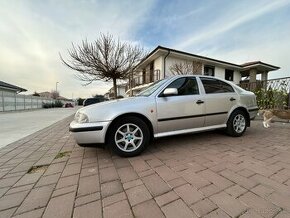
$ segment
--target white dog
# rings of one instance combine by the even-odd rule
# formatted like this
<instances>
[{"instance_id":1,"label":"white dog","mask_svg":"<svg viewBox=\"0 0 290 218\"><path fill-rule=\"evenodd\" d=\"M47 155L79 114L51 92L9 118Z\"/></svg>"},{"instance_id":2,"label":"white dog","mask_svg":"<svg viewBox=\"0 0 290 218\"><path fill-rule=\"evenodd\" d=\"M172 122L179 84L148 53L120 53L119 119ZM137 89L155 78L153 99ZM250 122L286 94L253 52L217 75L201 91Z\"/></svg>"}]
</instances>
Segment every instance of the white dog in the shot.
<instances>
[{"instance_id":1,"label":"white dog","mask_svg":"<svg viewBox=\"0 0 290 218\"><path fill-rule=\"evenodd\" d=\"M290 110L261 110L260 109L259 114L263 115L264 120L263 123L263 124L265 128L269 128L270 126L269 124L274 117L279 117L277 118L283 119L290 120Z\"/></svg>"}]
</instances>

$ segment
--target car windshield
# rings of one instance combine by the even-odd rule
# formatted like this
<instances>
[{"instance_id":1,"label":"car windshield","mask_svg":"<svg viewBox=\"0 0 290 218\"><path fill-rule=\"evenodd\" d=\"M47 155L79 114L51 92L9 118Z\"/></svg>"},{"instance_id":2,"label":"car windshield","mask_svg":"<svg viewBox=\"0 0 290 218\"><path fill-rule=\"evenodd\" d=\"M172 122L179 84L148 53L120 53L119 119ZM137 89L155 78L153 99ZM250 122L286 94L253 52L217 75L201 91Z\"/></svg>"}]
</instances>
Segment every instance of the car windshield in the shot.
<instances>
[{"instance_id":1,"label":"car windshield","mask_svg":"<svg viewBox=\"0 0 290 218\"><path fill-rule=\"evenodd\" d=\"M160 80L155 82L145 89L136 95L137 96L149 96L154 92L162 85L168 80L164 79L162 80Z\"/></svg>"}]
</instances>

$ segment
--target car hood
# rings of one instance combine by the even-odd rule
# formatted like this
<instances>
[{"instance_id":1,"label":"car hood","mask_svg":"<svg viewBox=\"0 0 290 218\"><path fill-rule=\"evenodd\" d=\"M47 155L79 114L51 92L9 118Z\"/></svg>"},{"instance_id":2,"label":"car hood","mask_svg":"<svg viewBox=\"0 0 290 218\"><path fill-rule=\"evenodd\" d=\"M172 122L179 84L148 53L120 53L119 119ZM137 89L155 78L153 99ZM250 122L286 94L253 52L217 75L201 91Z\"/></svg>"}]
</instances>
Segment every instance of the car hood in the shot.
<instances>
[{"instance_id":1,"label":"car hood","mask_svg":"<svg viewBox=\"0 0 290 218\"><path fill-rule=\"evenodd\" d=\"M108 121L112 120L117 116L120 114L129 113L142 113L143 115L142 111L147 108L155 108L155 104L153 99L149 97L139 96L141 97L132 97L114 100L98 103L87 106L80 109L77 111L87 115L89 119L89 122Z\"/></svg>"}]
</instances>

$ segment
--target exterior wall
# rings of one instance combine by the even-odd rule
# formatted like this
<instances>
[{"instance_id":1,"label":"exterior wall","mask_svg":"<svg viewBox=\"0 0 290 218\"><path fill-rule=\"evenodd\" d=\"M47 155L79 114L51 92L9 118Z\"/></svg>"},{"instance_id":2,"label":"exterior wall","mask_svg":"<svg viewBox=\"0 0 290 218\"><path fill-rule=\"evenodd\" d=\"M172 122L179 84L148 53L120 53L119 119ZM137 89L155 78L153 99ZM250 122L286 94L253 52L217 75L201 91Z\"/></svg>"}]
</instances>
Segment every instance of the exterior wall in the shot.
<instances>
[{"instance_id":1,"label":"exterior wall","mask_svg":"<svg viewBox=\"0 0 290 218\"><path fill-rule=\"evenodd\" d=\"M33 109L42 108L42 103L51 103L55 101L54 99L42 97L25 95L17 94L15 92L0 90L0 112L7 111L24 110L29 109ZM65 101L61 100L64 104L72 101Z\"/></svg>"},{"instance_id":2,"label":"exterior wall","mask_svg":"<svg viewBox=\"0 0 290 218\"><path fill-rule=\"evenodd\" d=\"M234 81L232 81L236 84L240 84L241 78L241 73L239 71L235 70L234 73Z\"/></svg>"},{"instance_id":3,"label":"exterior wall","mask_svg":"<svg viewBox=\"0 0 290 218\"><path fill-rule=\"evenodd\" d=\"M117 91L118 95L120 95L124 97L126 96L125 87L121 86L123 87L117 87Z\"/></svg>"},{"instance_id":4,"label":"exterior wall","mask_svg":"<svg viewBox=\"0 0 290 218\"><path fill-rule=\"evenodd\" d=\"M162 56L158 57L158 58L154 60L154 70L155 72L159 71L159 79L163 79L164 77L163 73L164 67L163 68L164 62L164 58L165 57Z\"/></svg>"},{"instance_id":5,"label":"exterior wall","mask_svg":"<svg viewBox=\"0 0 290 218\"><path fill-rule=\"evenodd\" d=\"M196 60L192 59L184 59L173 57L168 56L166 60L166 64L165 62L166 68L166 77L171 76L173 75L170 69L172 65L177 64L175 63L179 64L182 64L187 62L191 63ZM203 71L203 65L202 63L198 61L200 65L201 69L198 70L198 71L200 75Z\"/></svg>"},{"instance_id":6,"label":"exterior wall","mask_svg":"<svg viewBox=\"0 0 290 218\"><path fill-rule=\"evenodd\" d=\"M225 69L229 69L228 68L224 68L219 66L215 66L215 77L222 79L225 79ZM239 84L241 79L241 75L239 71L235 70L234 69L233 77L234 77L232 82L236 84ZM204 69L202 70L204 71ZM204 72L202 73L204 74Z\"/></svg>"},{"instance_id":7,"label":"exterior wall","mask_svg":"<svg viewBox=\"0 0 290 218\"><path fill-rule=\"evenodd\" d=\"M215 66L215 77L222 79L225 79L225 68Z\"/></svg>"},{"instance_id":8,"label":"exterior wall","mask_svg":"<svg viewBox=\"0 0 290 218\"><path fill-rule=\"evenodd\" d=\"M170 72L170 67L176 63L184 63L184 59L174 58L176 57L170 57L170 55L166 58L165 67L166 71L165 72L165 77L168 77L173 75L171 71Z\"/></svg>"},{"instance_id":9,"label":"exterior wall","mask_svg":"<svg viewBox=\"0 0 290 218\"><path fill-rule=\"evenodd\" d=\"M154 60L154 72L156 73L157 70L160 70L160 74L159 79L163 79L164 77L164 68L165 70L165 77L168 77L173 75L171 71L170 70L171 66L177 63L192 62L196 60L197 62L201 63L201 69L199 70L202 75L204 75L204 66L208 64L206 62L198 61L199 60L193 58L189 59L185 59L176 57L169 55L168 57L167 55L165 62L165 66L164 64L164 60L165 56L160 56ZM211 65L215 67L215 77L223 79L225 79L225 69L232 69L230 68L223 67L221 66L217 66L212 63L208 65ZM135 78L139 77L142 84L151 82L150 81L150 64L148 64L145 69L146 73L146 76L145 81L142 81L142 73L138 74L140 75L135 75ZM236 84L239 84L241 79L241 74L238 70L234 70L233 77L234 77L232 82Z\"/></svg>"}]
</instances>

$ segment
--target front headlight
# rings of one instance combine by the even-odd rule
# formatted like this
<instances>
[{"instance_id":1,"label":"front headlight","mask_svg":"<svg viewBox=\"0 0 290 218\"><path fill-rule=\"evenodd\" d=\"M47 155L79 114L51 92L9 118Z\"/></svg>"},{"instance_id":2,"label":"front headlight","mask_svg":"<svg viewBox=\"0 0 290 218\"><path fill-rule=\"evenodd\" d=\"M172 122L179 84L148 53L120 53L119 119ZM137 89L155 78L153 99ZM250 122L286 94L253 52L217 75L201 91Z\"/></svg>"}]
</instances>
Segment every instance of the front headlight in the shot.
<instances>
[{"instance_id":1,"label":"front headlight","mask_svg":"<svg viewBox=\"0 0 290 218\"><path fill-rule=\"evenodd\" d=\"M75 116L74 120L79 123L85 123L89 122L88 116L86 114L79 112L77 112Z\"/></svg>"}]
</instances>

